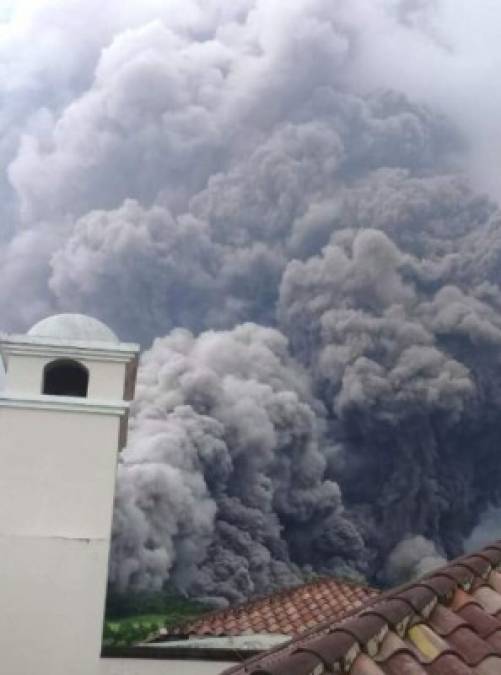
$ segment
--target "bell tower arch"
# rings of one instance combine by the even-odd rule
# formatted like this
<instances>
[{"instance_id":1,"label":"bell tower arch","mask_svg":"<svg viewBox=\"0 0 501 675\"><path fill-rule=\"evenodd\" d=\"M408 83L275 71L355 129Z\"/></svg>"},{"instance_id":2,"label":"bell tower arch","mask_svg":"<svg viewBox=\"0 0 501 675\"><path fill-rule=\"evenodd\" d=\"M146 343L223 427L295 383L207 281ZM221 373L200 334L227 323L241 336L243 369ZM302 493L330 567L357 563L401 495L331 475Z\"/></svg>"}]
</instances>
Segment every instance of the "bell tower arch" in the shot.
<instances>
[{"instance_id":1,"label":"bell tower arch","mask_svg":"<svg viewBox=\"0 0 501 675\"><path fill-rule=\"evenodd\" d=\"M78 361L70 359L57 359L50 362L44 366L42 388L42 394L50 395L69 396L74 396L83 398L87 397L88 392L89 372L88 368L83 365Z\"/></svg>"}]
</instances>

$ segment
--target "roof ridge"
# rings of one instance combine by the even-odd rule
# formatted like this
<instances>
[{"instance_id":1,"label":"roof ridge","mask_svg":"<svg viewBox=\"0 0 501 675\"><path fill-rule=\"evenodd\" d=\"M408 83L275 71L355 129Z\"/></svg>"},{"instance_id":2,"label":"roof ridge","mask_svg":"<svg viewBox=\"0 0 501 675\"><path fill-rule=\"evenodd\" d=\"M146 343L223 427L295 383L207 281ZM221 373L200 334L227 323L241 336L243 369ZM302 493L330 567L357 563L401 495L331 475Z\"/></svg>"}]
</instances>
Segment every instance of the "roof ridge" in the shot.
<instances>
[{"instance_id":1,"label":"roof ridge","mask_svg":"<svg viewBox=\"0 0 501 675\"><path fill-rule=\"evenodd\" d=\"M359 654L363 652L372 657L379 655L383 641L390 631L403 638L407 636L411 627L423 625L430 630L426 623L437 604L449 606L458 589L468 592L477 580L486 582L492 572L501 566L501 541L496 541L477 552L462 555L436 570L372 598L336 622L325 622L294 639L246 662L244 668L240 665L225 671L226 675L241 673L267 675L282 672L285 658L291 671L302 675L303 671L294 668L294 661L300 654L303 661L306 654L312 659L310 672L314 670L316 664L318 673L337 671L348 672ZM501 653L494 646L482 659L492 655L501 658ZM445 650L436 653L430 663L447 654ZM470 666L458 650L450 652Z\"/></svg>"}]
</instances>

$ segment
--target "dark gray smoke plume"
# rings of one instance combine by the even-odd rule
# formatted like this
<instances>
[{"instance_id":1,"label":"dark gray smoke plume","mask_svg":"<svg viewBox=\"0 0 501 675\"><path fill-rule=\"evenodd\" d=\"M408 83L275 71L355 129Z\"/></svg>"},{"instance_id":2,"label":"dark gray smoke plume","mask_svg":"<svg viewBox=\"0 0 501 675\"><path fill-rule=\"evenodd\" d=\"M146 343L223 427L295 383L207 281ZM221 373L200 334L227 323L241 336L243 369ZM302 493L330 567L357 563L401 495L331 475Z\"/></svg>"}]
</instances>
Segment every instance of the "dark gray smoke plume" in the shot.
<instances>
[{"instance_id":1,"label":"dark gray smoke plume","mask_svg":"<svg viewBox=\"0 0 501 675\"><path fill-rule=\"evenodd\" d=\"M500 98L486 73L501 60L494 18L481 8L457 14L456 1L360 0L235 0L146 0L142 2L44 1L4 6L0 35L2 110L0 118L0 217L0 310L3 330L21 330L50 312L81 311L103 319L125 339L139 340L148 349L143 356L129 442L120 462L110 581L120 589L162 586L167 580L194 596L236 600L299 580L313 571L365 576L374 581L398 581L462 551L464 539L490 529L500 499L501 311L501 215L497 208Z\"/></svg>"},{"instance_id":2,"label":"dark gray smoke plume","mask_svg":"<svg viewBox=\"0 0 501 675\"><path fill-rule=\"evenodd\" d=\"M308 552L306 559L330 570L343 569L349 561L353 566L363 551L363 542L357 530L344 515L339 486L325 476L329 449L324 445L322 408L311 394L308 376L288 355L286 340L278 331L245 323L229 332L204 332L197 339L190 332L177 329L167 338L157 340L143 360L129 446L124 452L119 479L112 576L122 588L146 583L158 588L170 574L177 585L199 595L220 595L235 600L275 586L297 582L301 575L292 560L301 556L301 548L293 536L296 530ZM286 539L293 538L299 551L293 556Z\"/></svg>"}]
</instances>

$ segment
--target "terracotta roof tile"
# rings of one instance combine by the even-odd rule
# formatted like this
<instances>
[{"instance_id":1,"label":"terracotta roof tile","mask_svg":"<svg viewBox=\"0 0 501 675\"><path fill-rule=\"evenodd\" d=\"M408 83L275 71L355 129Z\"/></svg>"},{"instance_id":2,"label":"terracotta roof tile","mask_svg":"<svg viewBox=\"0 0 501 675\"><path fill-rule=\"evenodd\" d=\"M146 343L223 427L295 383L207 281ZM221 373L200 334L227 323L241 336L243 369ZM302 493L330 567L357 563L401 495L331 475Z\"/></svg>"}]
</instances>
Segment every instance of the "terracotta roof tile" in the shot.
<instances>
[{"instance_id":1,"label":"terracotta roof tile","mask_svg":"<svg viewBox=\"0 0 501 675\"><path fill-rule=\"evenodd\" d=\"M427 671L430 675L472 675L472 670L467 666L466 666L462 660L453 654L448 653L436 659L433 663L428 666Z\"/></svg>"},{"instance_id":2,"label":"terracotta roof tile","mask_svg":"<svg viewBox=\"0 0 501 675\"><path fill-rule=\"evenodd\" d=\"M411 656L408 653L400 652L395 654L387 660L384 671L382 672L392 675L427 675L427 671Z\"/></svg>"},{"instance_id":3,"label":"terracotta roof tile","mask_svg":"<svg viewBox=\"0 0 501 675\"><path fill-rule=\"evenodd\" d=\"M475 669L475 673L479 675L499 675L501 672L501 657L490 657L483 662Z\"/></svg>"},{"instance_id":4,"label":"terracotta roof tile","mask_svg":"<svg viewBox=\"0 0 501 675\"><path fill-rule=\"evenodd\" d=\"M442 570L441 575L448 577L464 590L468 591L475 576L473 572L463 565L459 564L455 564L448 567Z\"/></svg>"},{"instance_id":5,"label":"terracotta roof tile","mask_svg":"<svg viewBox=\"0 0 501 675\"><path fill-rule=\"evenodd\" d=\"M495 648L496 652L497 653L501 653L501 631L496 631L496 632L489 635L489 636L483 638L489 643L489 644Z\"/></svg>"},{"instance_id":6,"label":"terracotta roof tile","mask_svg":"<svg viewBox=\"0 0 501 675\"><path fill-rule=\"evenodd\" d=\"M351 675L384 675L384 673L374 661L365 654L360 654L355 661L351 670Z\"/></svg>"},{"instance_id":7,"label":"terracotta roof tile","mask_svg":"<svg viewBox=\"0 0 501 675\"><path fill-rule=\"evenodd\" d=\"M369 599L380 594L378 590L348 581L330 578L320 578L301 586L284 590L266 597L255 599L241 605L215 611L191 621L168 630L170 635L198 636L205 635L241 635L249 633L297 635L321 622L335 622L347 613L358 608ZM160 639L165 640L165 630Z\"/></svg>"},{"instance_id":8,"label":"terracotta roof tile","mask_svg":"<svg viewBox=\"0 0 501 675\"><path fill-rule=\"evenodd\" d=\"M468 623L466 619L458 614L452 611L443 605L439 604L438 603L428 620L428 624L431 629L441 637L446 637L452 634L456 630L461 627L468 627Z\"/></svg>"},{"instance_id":9,"label":"terracotta roof tile","mask_svg":"<svg viewBox=\"0 0 501 675\"><path fill-rule=\"evenodd\" d=\"M459 616L479 635L484 639L490 636L496 631L501 630L501 622L495 617L488 614L475 603L469 603L462 607L455 616Z\"/></svg>"},{"instance_id":10,"label":"terracotta roof tile","mask_svg":"<svg viewBox=\"0 0 501 675\"><path fill-rule=\"evenodd\" d=\"M373 650L376 654L379 646L388 632L388 626L386 622L375 614L367 613L345 622L337 629L352 636L352 638L358 642L360 646L370 654Z\"/></svg>"},{"instance_id":11,"label":"terracotta roof tile","mask_svg":"<svg viewBox=\"0 0 501 675\"><path fill-rule=\"evenodd\" d=\"M371 613L380 617L400 635L404 634L408 626L410 618L409 613L409 606L407 602L403 600L395 598L378 603L363 613L366 614Z\"/></svg>"},{"instance_id":12,"label":"terracotta roof tile","mask_svg":"<svg viewBox=\"0 0 501 675\"><path fill-rule=\"evenodd\" d=\"M329 672L348 673L354 675L501 675L501 574L496 568L501 565L501 542L497 542L474 555L465 556L414 583L369 599L357 610L353 610L348 617L330 625L324 624L288 643L227 671L235 675L322 675Z\"/></svg>"},{"instance_id":13,"label":"terracotta roof tile","mask_svg":"<svg viewBox=\"0 0 501 675\"><path fill-rule=\"evenodd\" d=\"M451 599L457 586L453 580L446 576L438 575L434 577L425 579L420 582L420 585L429 588L437 597L438 601L447 601Z\"/></svg>"},{"instance_id":14,"label":"terracotta roof tile","mask_svg":"<svg viewBox=\"0 0 501 675\"><path fill-rule=\"evenodd\" d=\"M501 548L488 547L478 554L489 560L494 567L501 564Z\"/></svg>"},{"instance_id":15,"label":"terracotta roof tile","mask_svg":"<svg viewBox=\"0 0 501 675\"><path fill-rule=\"evenodd\" d=\"M473 597L484 609L489 614L495 614L501 610L501 595L488 586L483 586L474 591Z\"/></svg>"},{"instance_id":16,"label":"terracotta roof tile","mask_svg":"<svg viewBox=\"0 0 501 675\"><path fill-rule=\"evenodd\" d=\"M324 668L319 658L312 654L306 653L293 653L289 658L287 663L282 662L278 662L254 671L254 675L324 675Z\"/></svg>"},{"instance_id":17,"label":"terracotta roof tile","mask_svg":"<svg viewBox=\"0 0 501 675\"><path fill-rule=\"evenodd\" d=\"M300 648L298 651L311 653L316 655L322 662L327 669L331 669L335 663L341 663L344 669L352 664L354 660L360 651L359 647L348 634L337 632L336 634L324 636L311 641L304 647Z\"/></svg>"},{"instance_id":18,"label":"terracotta roof tile","mask_svg":"<svg viewBox=\"0 0 501 675\"><path fill-rule=\"evenodd\" d=\"M395 596L398 599L406 601L416 613L423 613L429 615L437 602L437 597L435 593L425 586L420 585L416 585Z\"/></svg>"},{"instance_id":19,"label":"terracotta roof tile","mask_svg":"<svg viewBox=\"0 0 501 675\"><path fill-rule=\"evenodd\" d=\"M461 589L457 588L453 596L450 607L452 611L457 611L468 604L475 603L478 605L472 596L465 592Z\"/></svg>"},{"instance_id":20,"label":"terracotta roof tile","mask_svg":"<svg viewBox=\"0 0 501 675\"><path fill-rule=\"evenodd\" d=\"M423 664L428 664L432 662L441 655L447 652L449 648L447 642L434 632L426 625L419 624L409 629L407 640L411 647L418 661Z\"/></svg>"},{"instance_id":21,"label":"terracotta roof tile","mask_svg":"<svg viewBox=\"0 0 501 675\"><path fill-rule=\"evenodd\" d=\"M495 648L481 638L469 628L461 628L449 637L448 642L455 652L470 666L476 666L489 656L495 656L496 652Z\"/></svg>"},{"instance_id":22,"label":"terracotta roof tile","mask_svg":"<svg viewBox=\"0 0 501 675\"><path fill-rule=\"evenodd\" d=\"M412 655L412 651L407 643L400 639L402 638L392 631L389 631L385 637L377 654L375 655L374 660L379 663L383 664L393 655L397 653L407 653Z\"/></svg>"},{"instance_id":23,"label":"terracotta roof tile","mask_svg":"<svg viewBox=\"0 0 501 675\"><path fill-rule=\"evenodd\" d=\"M493 570L490 575L489 578L488 582L491 587L498 593L501 593L501 574L497 571Z\"/></svg>"},{"instance_id":24,"label":"terracotta roof tile","mask_svg":"<svg viewBox=\"0 0 501 675\"><path fill-rule=\"evenodd\" d=\"M469 570L476 576L486 578L489 574L492 568L490 561L481 556L475 555L477 556L470 556L462 560L461 565L465 567Z\"/></svg>"}]
</instances>

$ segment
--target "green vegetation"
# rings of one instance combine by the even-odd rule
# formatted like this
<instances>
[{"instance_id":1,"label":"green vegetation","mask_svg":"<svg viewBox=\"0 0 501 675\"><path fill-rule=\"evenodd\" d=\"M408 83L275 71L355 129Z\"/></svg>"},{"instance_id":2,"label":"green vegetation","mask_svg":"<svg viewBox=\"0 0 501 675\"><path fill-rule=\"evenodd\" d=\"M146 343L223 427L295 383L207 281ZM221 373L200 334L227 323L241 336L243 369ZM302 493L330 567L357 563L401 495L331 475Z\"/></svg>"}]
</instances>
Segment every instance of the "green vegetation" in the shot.
<instances>
[{"instance_id":1,"label":"green vegetation","mask_svg":"<svg viewBox=\"0 0 501 675\"><path fill-rule=\"evenodd\" d=\"M165 617L162 615L144 615L131 618L112 620L105 619L103 634L103 646L128 646L145 640L159 631L165 624Z\"/></svg>"},{"instance_id":2,"label":"green vegetation","mask_svg":"<svg viewBox=\"0 0 501 675\"><path fill-rule=\"evenodd\" d=\"M210 607L184 597L170 589L159 592L138 592L122 594L109 590L106 603L105 621L103 635L103 646L127 646L143 641L158 632L161 628L178 625L208 611Z\"/></svg>"}]
</instances>

